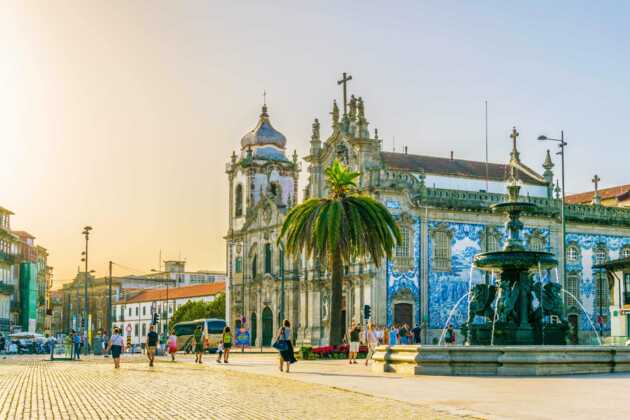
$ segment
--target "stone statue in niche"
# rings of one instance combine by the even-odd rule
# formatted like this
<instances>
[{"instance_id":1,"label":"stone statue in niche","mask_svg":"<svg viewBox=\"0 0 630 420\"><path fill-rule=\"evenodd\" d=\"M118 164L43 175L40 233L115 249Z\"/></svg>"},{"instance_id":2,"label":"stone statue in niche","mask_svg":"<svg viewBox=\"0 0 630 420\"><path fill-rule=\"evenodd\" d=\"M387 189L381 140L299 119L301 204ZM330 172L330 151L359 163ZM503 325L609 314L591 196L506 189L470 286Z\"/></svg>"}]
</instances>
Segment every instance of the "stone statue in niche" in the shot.
<instances>
[{"instance_id":1,"label":"stone statue in niche","mask_svg":"<svg viewBox=\"0 0 630 420\"><path fill-rule=\"evenodd\" d=\"M336 158L341 162L346 165L348 165L349 159L349 154L348 147L344 144L346 143L339 143L336 147Z\"/></svg>"}]
</instances>

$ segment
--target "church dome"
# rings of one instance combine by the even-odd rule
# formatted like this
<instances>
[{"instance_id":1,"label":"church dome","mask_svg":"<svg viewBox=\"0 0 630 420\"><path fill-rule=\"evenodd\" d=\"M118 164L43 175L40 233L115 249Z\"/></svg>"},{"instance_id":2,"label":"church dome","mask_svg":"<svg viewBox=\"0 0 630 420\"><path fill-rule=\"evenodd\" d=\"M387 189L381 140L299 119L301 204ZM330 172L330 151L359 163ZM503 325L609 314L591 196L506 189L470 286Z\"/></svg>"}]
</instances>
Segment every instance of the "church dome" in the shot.
<instances>
[{"instance_id":1,"label":"church dome","mask_svg":"<svg viewBox=\"0 0 630 420\"><path fill-rule=\"evenodd\" d=\"M248 147L270 145L284 149L286 144L286 139L284 135L278 131L271 125L266 105L264 105L258 122L255 128L243 136L241 140L241 146L243 150Z\"/></svg>"}]
</instances>

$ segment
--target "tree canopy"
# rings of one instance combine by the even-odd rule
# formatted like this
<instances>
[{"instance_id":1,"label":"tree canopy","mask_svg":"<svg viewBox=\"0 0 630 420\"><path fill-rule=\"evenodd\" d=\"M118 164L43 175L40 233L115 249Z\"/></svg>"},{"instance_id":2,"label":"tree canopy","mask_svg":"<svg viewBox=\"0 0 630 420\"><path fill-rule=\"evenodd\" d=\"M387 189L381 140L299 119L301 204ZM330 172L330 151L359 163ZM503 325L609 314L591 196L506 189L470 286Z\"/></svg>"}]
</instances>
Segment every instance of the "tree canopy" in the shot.
<instances>
[{"instance_id":1,"label":"tree canopy","mask_svg":"<svg viewBox=\"0 0 630 420\"><path fill-rule=\"evenodd\" d=\"M341 322L341 308L343 267L365 258L378 267L386 257L391 258L393 246L400 242L400 231L393 217L381 203L369 196L359 192L355 180L361 174L350 170L337 160L325 171L330 193L327 197L310 199L290 210L284 222L277 242L286 241L286 250L290 255L299 256L302 252L309 259L325 264L327 270L332 273L332 280L330 345L339 345L343 334Z\"/></svg>"},{"instance_id":2,"label":"tree canopy","mask_svg":"<svg viewBox=\"0 0 630 420\"><path fill-rule=\"evenodd\" d=\"M198 319L207 318L214 318L225 319L225 309L226 305L225 294L222 293L217 295L215 299L211 302L195 301L189 301L178 308L173 315L169 323L171 328L176 323Z\"/></svg>"}]
</instances>

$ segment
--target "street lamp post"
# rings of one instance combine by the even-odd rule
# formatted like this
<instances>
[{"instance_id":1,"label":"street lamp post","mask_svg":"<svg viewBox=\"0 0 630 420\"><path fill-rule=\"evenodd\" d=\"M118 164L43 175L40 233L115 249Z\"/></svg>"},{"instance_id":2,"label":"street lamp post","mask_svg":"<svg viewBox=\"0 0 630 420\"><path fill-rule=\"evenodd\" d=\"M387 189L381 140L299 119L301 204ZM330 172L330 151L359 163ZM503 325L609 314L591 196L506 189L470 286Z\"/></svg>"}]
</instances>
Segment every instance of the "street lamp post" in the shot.
<instances>
[{"instance_id":1,"label":"street lamp post","mask_svg":"<svg viewBox=\"0 0 630 420\"><path fill-rule=\"evenodd\" d=\"M561 226L562 248L562 282L561 286L565 288L566 282L566 232L565 209L565 147L567 144L564 139L564 133L562 129L560 139L555 139L542 135L538 137L538 141L554 141L559 143L560 150L557 154L561 155L561 181L562 185L561 206Z\"/></svg>"},{"instance_id":2,"label":"street lamp post","mask_svg":"<svg viewBox=\"0 0 630 420\"><path fill-rule=\"evenodd\" d=\"M284 248L283 244L280 244L279 249L279 254L280 259L279 263L280 267L279 266L280 275L281 287L280 316L280 321L283 322L285 318L285 270L284 263L285 255Z\"/></svg>"},{"instance_id":3,"label":"street lamp post","mask_svg":"<svg viewBox=\"0 0 630 420\"><path fill-rule=\"evenodd\" d=\"M84 292L84 318L83 322L84 328L83 334L87 335L88 331L88 315L89 311L88 302L88 285L87 287L88 279L88 247L89 235L92 228L91 226L85 226L82 233L85 238L85 254L84 258L85 262L85 269ZM86 354L87 352L87 342L86 344Z\"/></svg>"},{"instance_id":4,"label":"street lamp post","mask_svg":"<svg viewBox=\"0 0 630 420\"><path fill-rule=\"evenodd\" d=\"M108 333L110 337L112 334L112 324L113 320L112 313L112 270L113 262L109 260L109 268L108 291L108 308L107 323Z\"/></svg>"}]
</instances>

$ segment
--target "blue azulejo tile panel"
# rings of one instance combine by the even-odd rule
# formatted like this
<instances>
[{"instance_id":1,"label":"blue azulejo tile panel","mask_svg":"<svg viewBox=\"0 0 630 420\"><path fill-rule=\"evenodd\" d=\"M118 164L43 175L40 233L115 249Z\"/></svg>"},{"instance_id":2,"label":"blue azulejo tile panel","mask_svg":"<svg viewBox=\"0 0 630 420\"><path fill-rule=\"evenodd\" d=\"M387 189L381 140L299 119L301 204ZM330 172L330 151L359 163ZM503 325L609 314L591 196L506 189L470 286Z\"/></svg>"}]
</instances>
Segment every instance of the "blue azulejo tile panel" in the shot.
<instances>
[{"instance_id":1,"label":"blue azulejo tile panel","mask_svg":"<svg viewBox=\"0 0 630 420\"><path fill-rule=\"evenodd\" d=\"M566 237L567 251L567 260L566 265L567 277L577 275L579 279L577 291L579 300L584 310L591 318L594 323L596 322L601 310L602 315L607 322L604 326L604 330L610 330L608 305L598 305L596 296L599 286L608 287L604 280L597 280L605 278L602 270L592 267L603 259L610 260L619 258L623 249L630 246L630 237L584 233L568 233ZM584 330L592 330L591 323L584 312L578 308L580 315L579 329ZM577 247L578 252L572 256L569 252L569 247ZM601 278L597 273L602 273ZM570 282L567 281L567 288Z\"/></svg>"},{"instance_id":2,"label":"blue azulejo tile panel","mask_svg":"<svg viewBox=\"0 0 630 420\"><path fill-rule=\"evenodd\" d=\"M394 261L387 261L386 274L387 296L387 325L390 326L394 323L393 310L393 302L397 295L402 293L412 296L416 310L415 319L420 321L420 312L421 308L420 301L420 236L420 219L416 216L413 220L413 234L409 236L409 240L413 242L413 266L411 270L407 271L401 271L396 265Z\"/></svg>"},{"instance_id":3,"label":"blue azulejo tile panel","mask_svg":"<svg viewBox=\"0 0 630 420\"><path fill-rule=\"evenodd\" d=\"M480 236L484 228L481 224L429 221L428 226L428 277L429 281L428 290L429 324L430 328L443 328L448 321L458 329L465 320L468 304L466 296L468 292L470 282L477 283L482 280L482 274L476 270L471 270L473 257L481 251L480 242ZM450 249L451 255L449 271L437 271L434 267L433 249L435 245L432 232L438 229L446 229L450 237Z\"/></svg>"},{"instance_id":4,"label":"blue azulejo tile panel","mask_svg":"<svg viewBox=\"0 0 630 420\"><path fill-rule=\"evenodd\" d=\"M485 274L472 267L473 257L482 251L481 242L482 234L486 226L481 224L457 222L450 222L431 220L428 224L428 288L429 324L430 328L444 328L448 321L458 329L467 318L468 304L467 294L471 286L485 281ZM435 267L433 256L434 245L434 237L431 233L437 230L447 231L450 238L450 266L447 271L439 270ZM526 239L533 234L539 235L545 242L545 249L549 250L549 229L527 227L523 229L522 238L526 244ZM503 226L491 226L501 234L500 248L506 239L506 234ZM548 272L542 272L543 278L547 282L550 277ZM493 274L487 279L491 282L495 281ZM535 274L536 279L541 276Z\"/></svg>"}]
</instances>

